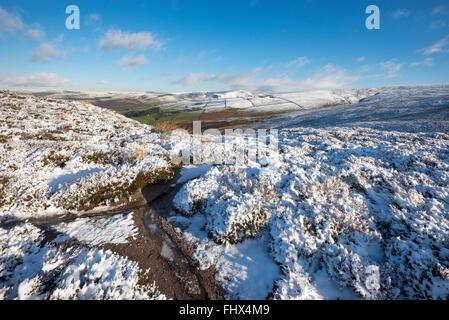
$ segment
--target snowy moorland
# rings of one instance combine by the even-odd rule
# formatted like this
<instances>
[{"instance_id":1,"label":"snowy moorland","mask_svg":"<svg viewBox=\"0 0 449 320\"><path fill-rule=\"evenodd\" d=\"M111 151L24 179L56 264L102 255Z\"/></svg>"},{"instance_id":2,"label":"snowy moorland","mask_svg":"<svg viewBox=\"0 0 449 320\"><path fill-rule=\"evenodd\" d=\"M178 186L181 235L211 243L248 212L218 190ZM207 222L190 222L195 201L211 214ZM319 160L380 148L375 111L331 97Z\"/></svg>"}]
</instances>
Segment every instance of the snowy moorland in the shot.
<instances>
[{"instance_id":1,"label":"snowy moorland","mask_svg":"<svg viewBox=\"0 0 449 320\"><path fill-rule=\"evenodd\" d=\"M327 106L357 103L362 99L377 94L381 89L376 88L368 89L323 90L288 93L274 93L252 92L240 90L219 92L182 92L178 93L128 92L98 92L32 91L28 90L16 91L22 95L34 95L46 97L50 99L62 99L70 101L90 101L94 104L100 102L101 107L110 105L114 107L125 104L143 105L153 103L163 110L169 111L178 110L200 110L206 113L233 109L238 110L247 115L257 113L280 113L311 109Z\"/></svg>"},{"instance_id":2,"label":"snowy moorland","mask_svg":"<svg viewBox=\"0 0 449 320\"><path fill-rule=\"evenodd\" d=\"M111 252L87 246L69 246L65 247L45 242L42 230L28 223L24 223L8 230L0 228L0 299L141 299L165 299L164 295L158 292L154 285L139 285L139 273L143 272L136 263Z\"/></svg>"},{"instance_id":3,"label":"snowy moorland","mask_svg":"<svg viewBox=\"0 0 449 320\"><path fill-rule=\"evenodd\" d=\"M193 257L201 270L214 267L216 279L231 299L449 299L449 86L428 86L264 95L239 92L200 95L205 107L215 109L234 101L245 111L266 107L268 112L287 104L288 113L268 117L259 127L279 129L277 156L267 164L256 159L232 164L209 164L185 167L173 188L179 188L172 199L175 210L168 219L178 235L193 247ZM0 299L123 299L166 298L156 285L141 280L150 269L142 270L138 263L104 248L105 244L128 245L139 236L133 214L129 210L113 216L82 215L83 211L123 203L144 185L172 177L170 154L177 154L191 142L190 137L172 138L113 112L82 103L19 95L3 90L0 99ZM50 233L26 219L65 215L70 212L75 218L53 224ZM202 157L213 155L221 148L213 138L203 137ZM248 140L236 134L232 139L238 149L246 149ZM197 107L198 94L186 94L181 96Z\"/></svg>"},{"instance_id":4,"label":"snowy moorland","mask_svg":"<svg viewBox=\"0 0 449 320\"><path fill-rule=\"evenodd\" d=\"M376 299L448 299L449 292L449 87L397 88L386 90L369 101L351 106L339 107L339 115L331 108L309 116L313 121L304 120L303 127L294 128L292 123L302 121L301 117L275 124L279 127L289 124L290 128L281 130L279 138L280 161L263 166L255 162L215 166L202 176L185 184L174 198L174 203L181 216L173 216L172 221L181 221L185 228L184 235L196 248L195 257L204 268L214 264L217 268L217 276L232 298L316 299L357 298ZM260 269L264 270L258 281L248 281ZM279 265L280 271L265 261L268 256ZM248 249L252 241L258 241L258 246ZM217 149L211 144L202 148ZM345 108L351 108L351 113L344 113ZM365 115L371 111L372 117Z\"/></svg>"},{"instance_id":5,"label":"snowy moorland","mask_svg":"<svg viewBox=\"0 0 449 320\"><path fill-rule=\"evenodd\" d=\"M125 243L134 237L136 232L132 214L101 218L82 218L54 225L52 230L57 235L55 239L50 239L43 229L27 222L12 223L18 219L39 218L70 213L80 214L82 210L109 206L128 198L140 188L159 179L165 179L172 174L166 151L162 144L163 138L149 127L137 123L113 112L77 102L67 102L28 96L19 96L10 92L0 92L0 151L0 223L6 223L5 227L0 228L0 299L134 299L165 298L153 285L140 281L149 270L141 270L137 263L107 250L102 250L101 245L111 243Z\"/></svg>"},{"instance_id":6,"label":"snowy moorland","mask_svg":"<svg viewBox=\"0 0 449 320\"><path fill-rule=\"evenodd\" d=\"M167 108L178 108L183 110L196 109L200 108L205 113L236 109L246 115L261 113L281 113L318 108L326 106L357 103L362 99L377 93L380 89L356 89L352 90L325 90L278 94L271 94L253 93L245 91L234 91L219 93L215 92L209 93L183 94L178 94L173 96L174 101L158 106L162 109Z\"/></svg>"},{"instance_id":7,"label":"snowy moorland","mask_svg":"<svg viewBox=\"0 0 449 320\"><path fill-rule=\"evenodd\" d=\"M0 92L0 116L2 120L0 124L0 215L10 215L23 218L31 216L60 213L110 205L127 198L144 185L170 176L171 168L161 134L154 132L151 127L139 124L111 111L78 102L59 101L31 96L18 96L9 92Z\"/></svg>"}]
</instances>

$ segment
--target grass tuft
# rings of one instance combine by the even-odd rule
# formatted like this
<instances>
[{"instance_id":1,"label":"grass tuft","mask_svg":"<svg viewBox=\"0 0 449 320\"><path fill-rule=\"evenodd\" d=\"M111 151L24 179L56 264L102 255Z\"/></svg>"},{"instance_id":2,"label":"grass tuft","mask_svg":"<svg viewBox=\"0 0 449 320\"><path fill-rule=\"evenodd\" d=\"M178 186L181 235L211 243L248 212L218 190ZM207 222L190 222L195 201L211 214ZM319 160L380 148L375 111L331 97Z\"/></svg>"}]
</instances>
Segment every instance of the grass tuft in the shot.
<instances>
[{"instance_id":1,"label":"grass tuft","mask_svg":"<svg viewBox=\"0 0 449 320\"><path fill-rule=\"evenodd\" d=\"M65 167L66 163L70 158L69 157L65 155L57 154L53 151L51 151L49 155L44 157L42 160L42 163L44 167L49 166L51 166L63 168Z\"/></svg>"},{"instance_id":2,"label":"grass tuft","mask_svg":"<svg viewBox=\"0 0 449 320\"><path fill-rule=\"evenodd\" d=\"M6 192L7 191L5 191L9 183L9 178L4 176L0 176L0 207L1 207L6 204L6 198L5 200Z\"/></svg>"},{"instance_id":3,"label":"grass tuft","mask_svg":"<svg viewBox=\"0 0 449 320\"><path fill-rule=\"evenodd\" d=\"M109 165L118 166L122 164L123 162L123 158L120 152L116 151L114 151L109 153L107 152L97 152L86 154L81 157L83 162L87 163L91 163L101 165Z\"/></svg>"}]
</instances>

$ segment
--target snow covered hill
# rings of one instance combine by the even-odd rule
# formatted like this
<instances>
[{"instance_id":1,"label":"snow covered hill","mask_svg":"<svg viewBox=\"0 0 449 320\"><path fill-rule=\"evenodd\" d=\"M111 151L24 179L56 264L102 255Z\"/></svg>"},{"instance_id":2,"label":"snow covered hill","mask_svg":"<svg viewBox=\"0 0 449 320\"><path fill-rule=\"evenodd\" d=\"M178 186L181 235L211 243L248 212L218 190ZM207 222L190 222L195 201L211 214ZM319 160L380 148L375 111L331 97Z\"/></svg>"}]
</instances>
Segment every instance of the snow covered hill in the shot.
<instances>
[{"instance_id":1,"label":"snow covered hill","mask_svg":"<svg viewBox=\"0 0 449 320\"><path fill-rule=\"evenodd\" d=\"M127 199L145 185L171 176L172 170L162 135L153 131L151 127L140 124L110 111L82 103L59 101L31 96L20 96L7 91L1 91L0 97L0 299L160 299L166 297L152 284L141 280L149 270L142 270L137 263L101 247L104 243L123 243L134 237L135 229L131 214L123 218L109 217L97 220L86 218L56 225L52 231L60 235L53 241L47 230L28 222L29 218L39 218L65 214L69 212L79 215L82 210L112 205Z\"/></svg>"},{"instance_id":2,"label":"snow covered hill","mask_svg":"<svg viewBox=\"0 0 449 320\"><path fill-rule=\"evenodd\" d=\"M158 299L165 298L154 285L141 283L141 277L150 270L141 270L137 263L110 251L100 249L99 240L109 243L122 242L133 236L134 230L132 219L126 223L109 218L97 221L93 226L88 218L69 224L60 224L55 231L66 236L51 242L44 230L28 222L14 222L44 216L60 215L70 212L77 214L82 210L111 205L128 198L146 184L169 177L172 173L162 136L148 127L107 110L77 102L67 102L29 96L20 96L3 90L0 94L0 228L0 299Z\"/></svg>"},{"instance_id":3,"label":"snow covered hill","mask_svg":"<svg viewBox=\"0 0 449 320\"><path fill-rule=\"evenodd\" d=\"M293 127L312 127L312 128L333 126L352 127L367 127L391 131L420 132L448 132L449 108L449 85L434 85L430 86L394 87L381 88L369 90L370 94L359 101L326 108L304 110L273 117L265 122L266 126L275 126L280 128Z\"/></svg>"},{"instance_id":4,"label":"snow covered hill","mask_svg":"<svg viewBox=\"0 0 449 320\"><path fill-rule=\"evenodd\" d=\"M272 295L277 299L335 299L339 298L392 299L449 299L449 86L412 88L390 88L355 105L325 108L308 114L297 113L264 125L280 127L279 148L280 161L268 166L257 163L213 166L206 174L184 185L174 199L175 206L183 216L173 216L172 221L181 221L186 227L183 235L196 246L195 257L203 267L218 265L217 277L228 291L229 298L258 298ZM258 270L252 266L259 264L266 272L255 281L246 281ZM280 271L267 262L267 255L280 266ZM218 148L209 144L202 147L213 150Z\"/></svg>"},{"instance_id":5,"label":"snow covered hill","mask_svg":"<svg viewBox=\"0 0 449 320\"><path fill-rule=\"evenodd\" d=\"M0 299L37 299L42 300L51 299L62 300L85 299L111 299L115 300L132 299L166 299L164 295L160 293L154 285L143 285L139 283L142 271L137 263L107 250L102 250L94 247L70 245L66 246L58 246L45 241L44 231L29 223L24 223L9 229L0 228Z\"/></svg>"},{"instance_id":6,"label":"snow covered hill","mask_svg":"<svg viewBox=\"0 0 449 320\"><path fill-rule=\"evenodd\" d=\"M121 103L133 101L137 104L144 104L151 101L159 103L159 107L173 109L174 107L184 110L200 108L207 112L213 112L228 108L233 109L242 109L249 113L258 112L283 112L317 108L330 105L348 104L358 102L362 99L377 93L381 89L349 89L347 90L330 90L308 91L292 93L256 93L240 90L234 91L212 92L183 92L177 93L113 92L37 91L23 90L15 92L21 95L34 95L46 97L49 99L63 99L71 101L118 101Z\"/></svg>"},{"instance_id":7,"label":"snow covered hill","mask_svg":"<svg viewBox=\"0 0 449 320\"><path fill-rule=\"evenodd\" d=\"M102 205L110 205L127 198L147 183L168 177L171 173L168 154L163 145L163 137L148 126L142 125L110 111L78 102L67 102L29 96L18 96L9 92L0 92L0 116L2 120L0 126L0 182L2 186L0 194L0 215L10 215L18 217L31 217L39 215L53 214L92 208Z\"/></svg>"},{"instance_id":8,"label":"snow covered hill","mask_svg":"<svg viewBox=\"0 0 449 320\"><path fill-rule=\"evenodd\" d=\"M211 110L231 105L248 111L259 108L270 110L285 105L289 112L269 117L259 126L279 128L278 160L267 165L256 161L224 165L216 164L183 169L183 177L178 181L180 188L173 196L174 211L169 219L178 235L190 243L194 250L193 256L201 269L216 268L216 276L229 299L449 299L449 86L425 86L260 95L244 92L211 96L204 94L183 94L181 101L194 107L198 97ZM181 149L188 140L174 139L110 111L81 103L18 95L3 90L0 95L0 226L9 220L56 215L117 204L146 184L171 176L170 151ZM135 262L101 247L105 243L126 243L133 240L138 232L130 214L96 219L85 217L55 225L53 230L62 234L48 242L48 234L28 221L0 227L0 298L131 298L165 298L156 285L139 286L139 278L143 272ZM220 148L213 139L204 138L202 148L207 156ZM233 141L240 147L246 146L247 138L235 136ZM64 246L75 241L77 246Z\"/></svg>"}]
</instances>

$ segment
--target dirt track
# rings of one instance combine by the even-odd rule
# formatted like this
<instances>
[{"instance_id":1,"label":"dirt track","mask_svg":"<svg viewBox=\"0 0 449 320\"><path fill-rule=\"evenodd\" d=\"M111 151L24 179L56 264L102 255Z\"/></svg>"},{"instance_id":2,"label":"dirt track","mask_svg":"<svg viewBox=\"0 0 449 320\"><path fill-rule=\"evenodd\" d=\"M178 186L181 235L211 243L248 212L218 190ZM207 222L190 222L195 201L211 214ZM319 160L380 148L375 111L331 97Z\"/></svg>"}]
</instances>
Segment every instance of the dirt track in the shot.
<instances>
[{"instance_id":1,"label":"dirt track","mask_svg":"<svg viewBox=\"0 0 449 320\"><path fill-rule=\"evenodd\" d=\"M28 221L43 230L46 237L45 242L52 241L58 234L52 226L64 222L69 222L81 217L104 217L133 212L134 223L138 230L135 239L131 239L125 244L107 244L99 246L99 248L109 250L137 262L144 272L140 276L140 284L151 284L155 283L159 291L171 299L194 300L203 300L207 299L218 300L224 298L224 292L214 277L215 271L211 268L207 270L200 270L195 261L191 258L193 251L192 246L176 233L166 218L173 209L172 204L172 199L179 187L171 187L179 177L178 172L173 179L164 183L147 186L141 193L136 194L131 202L107 211L97 212L89 212L82 215L69 214L62 216L29 219ZM11 219L0 224L1 228L10 228L23 222L18 220ZM81 244L67 244L63 243L62 246L71 245L77 245L84 246Z\"/></svg>"},{"instance_id":2,"label":"dirt track","mask_svg":"<svg viewBox=\"0 0 449 320\"><path fill-rule=\"evenodd\" d=\"M215 270L211 269L205 270L200 270L192 258L193 248L179 235L175 232L171 224L165 219L172 210L171 200L175 193L175 187L170 188L171 182L149 186L142 191L142 195L149 204L134 211L134 221L139 231L136 239L126 244L112 244L104 245L103 248L108 249L137 262L143 270L151 270L146 274L141 276L142 281L149 283L155 282L159 291L165 294L169 298L186 300L195 299L210 299L214 300L223 299L224 293L214 276Z\"/></svg>"}]
</instances>

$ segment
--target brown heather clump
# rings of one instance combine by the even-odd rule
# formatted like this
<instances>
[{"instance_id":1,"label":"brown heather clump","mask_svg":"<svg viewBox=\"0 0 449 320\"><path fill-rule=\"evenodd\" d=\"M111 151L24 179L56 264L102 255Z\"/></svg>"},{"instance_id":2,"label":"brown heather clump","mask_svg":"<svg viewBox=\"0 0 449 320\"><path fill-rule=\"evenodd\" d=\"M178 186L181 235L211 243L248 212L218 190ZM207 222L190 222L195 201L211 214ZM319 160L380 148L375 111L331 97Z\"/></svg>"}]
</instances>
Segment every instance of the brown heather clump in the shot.
<instances>
[{"instance_id":1,"label":"brown heather clump","mask_svg":"<svg viewBox=\"0 0 449 320\"><path fill-rule=\"evenodd\" d=\"M212 231L210 234L216 242L221 243L237 244L242 242L246 239L251 238L256 238L260 233L262 229L266 226L267 222L267 215L262 209L258 208L254 208L245 218L240 221L232 223L229 227L225 235L217 237Z\"/></svg>"},{"instance_id":2,"label":"brown heather clump","mask_svg":"<svg viewBox=\"0 0 449 320\"><path fill-rule=\"evenodd\" d=\"M175 122L160 122L153 125L152 125L155 129L163 132L167 132L169 133L175 130L183 127L181 123Z\"/></svg>"},{"instance_id":3,"label":"brown heather clump","mask_svg":"<svg viewBox=\"0 0 449 320\"><path fill-rule=\"evenodd\" d=\"M9 178L4 176L0 176L0 207L1 207L5 204L6 200L5 199L6 193L5 191L7 187L9 182Z\"/></svg>"},{"instance_id":4,"label":"brown heather clump","mask_svg":"<svg viewBox=\"0 0 449 320\"><path fill-rule=\"evenodd\" d=\"M67 161L71 158L65 155L57 154L53 151L51 151L49 155L44 157L42 161L42 165L46 167L49 166L64 168L67 162Z\"/></svg>"},{"instance_id":5,"label":"brown heather clump","mask_svg":"<svg viewBox=\"0 0 449 320\"><path fill-rule=\"evenodd\" d=\"M71 210L86 211L102 205L109 205L126 200L146 186L168 180L173 177L173 168L169 168L157 171L139 172L131 183L128 185L121 183L112 183L105 185L98 186L89 189L85 191L86 196L78 198L71 199L62 204L63 208L67 210Z\"/></svg>"},{"instance_id":6,"label":"brown heather clump","mask_svg":"<svg viewBox=\"0 0 449 320\"><path fill-rule=\"evenodd\" d=\"M0 143L5 144L7 143L10 137L5 135L0 134Z\"/></svg>"},{"instance_id":7,"label":"brown heather clump","mask_svg":"<svg viewBox=\"0 0 449 320\"><path fill-rule=\"evenodd\" d=\"M122 154L118 151L108 152L104 152L96 151L98 152L94 152L86 154L81 156L83 162L87 163L91 163L101 165L112 165L117 166L122 164L123 162L123 158Z\"/></svg>"}]
</instances>

